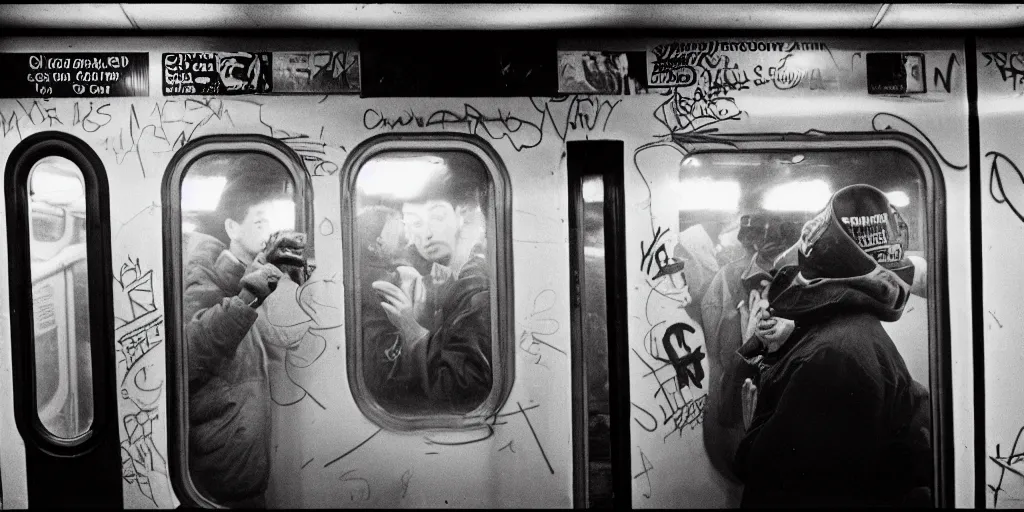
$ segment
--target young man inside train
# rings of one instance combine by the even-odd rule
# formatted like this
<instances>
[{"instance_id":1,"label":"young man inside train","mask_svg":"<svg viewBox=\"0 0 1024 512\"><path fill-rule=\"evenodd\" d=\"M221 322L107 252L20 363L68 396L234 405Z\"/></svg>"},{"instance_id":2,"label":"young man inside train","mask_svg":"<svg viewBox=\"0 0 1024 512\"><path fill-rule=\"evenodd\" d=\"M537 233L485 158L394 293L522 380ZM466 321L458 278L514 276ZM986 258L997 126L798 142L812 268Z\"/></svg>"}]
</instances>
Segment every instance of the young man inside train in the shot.
<instances>
[{"instance_id":1,"label":"young man inside train","mask_svg":"<svg viewBox=\"0 0 1024 512\"><path fill-rule=\"evenodd\" d=\"M798 241L801 223L795 222L795 216L785 217L767 212L753 210L740 217L737 239L744 252L741 257L721 267L714 275L701 300L700 309L709 362L710 385L706 407L704 438L710 461L720 473L735 482L737 479L732 468L735 451L744 433L740 398L742 382L756 375L756 371L735 352L751 334L745 327L749 324L746 304L752 290L761 290L763 280L770 279L773 272L785 265L796 263L796 253L786 250Z\"/></svg>"},{"instance_id":2,"label":"young man inside train","mask_svg":"<svg viewBox=\"0 0 1024 512\"><path fill-rule=\"evenodd\" d=\"M374 281L371 286L379 295L380 303L401 343L388 353L393 362L386 381L385 394L396 397L408 404L421 403L431 412L464 414L478 407L490 393L492 381L490 296L488 264L485 258L486 234L484 211L486 204L484 169L472 159L449 157L439 176L429 182L418 196L402 203L401 210L410 244L405 259L421 278L408 280L410 269L403 269L406 286L385 280ZM364 325L364 339L380 337L384 331Z\"/></svg>"},{"instance_id":3,"label":"young man inside train","mask_svg":"<svg viewBox=\"0 0 1024 512\"><path fill-rule=\"evenodd\" d=\"M269 478L271 413L266 343L274 343L280 332L258 311L283 278L304 280L304 236L293 231L271 234L278 200L292 200L282 169L267 168L259 159L242 159L222 192L208 233L195 232L187 234L183 308L189 372L189 469L193 483L203 495L221 505L232 507L259 508L266 506L264 495Z\"/></svg>"},{"instance_id":4,"label":"young man inside train","mask_svg":"<svg viewBox=\"0 0 1024 512\"><path fill-rule=\"evenodd\" d=\"M757 370L756 382L746 381L743 387L743 414L747 432L736 452L736 470L744 485L742 506L804 506L809 505L930 506L933 471L928 390L912 378L902 357L881 323L897 321L902 315L914 282L915 264L906 257L907 227L882 191L868 185L851 185L835 193L824 210L804 225L798 245L798 264L783 267L772 278L763 297L752 290L750 314L755 333L738 351Z\"/></svg>"}]
</instances>

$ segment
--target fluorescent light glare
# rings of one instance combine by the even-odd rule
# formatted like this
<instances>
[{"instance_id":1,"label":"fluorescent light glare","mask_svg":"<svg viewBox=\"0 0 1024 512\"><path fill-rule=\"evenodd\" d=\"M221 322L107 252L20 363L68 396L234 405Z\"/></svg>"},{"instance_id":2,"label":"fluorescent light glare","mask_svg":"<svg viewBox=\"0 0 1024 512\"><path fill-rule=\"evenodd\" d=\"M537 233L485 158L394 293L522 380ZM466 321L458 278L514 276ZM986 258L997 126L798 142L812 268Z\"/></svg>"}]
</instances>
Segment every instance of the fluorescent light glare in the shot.
<instances>
[{"instance_id":1,"label":"fluorescent light glare","mask_svg":"<svg viewBox=\"0 0 1024 512\"><path fill-rule=\"evenodd\" d=\"M604 195L603 186L603 179L600 177L595 176L585 178L583 183L582 192L584 202L590 203L603 202Z\"/></svg>"},{"instance_id":2,"label":"fluorescent light glare","mask_svg":"<svg viewBox=\"0 0 1024 512\"><path fill-rule=\"evenodd\" d=\"M735 181L719 181L706 178L686 179L674 183L680 211L712 210L717 211L737 211L740 197L740 184Z\"/></svg>"},{"instance_id":3,"label":"fluorescent light glare","mask_svg":"<svg viewBox=\"0 0 1024 512\"><path fill-rule=\"evenodd\" d=\"M772 188L765 195L762 202L763 207L768 211L812 212L820 211L827 203L832 194L828 185L823 180L813 180L809 181L800 181L782 184Z\"/></svg>"},{"instance_id":4,"label":"fluorescent light glare","mask_svg":"<svg viewBox=\"0 0 1024 512\"><path fill-rule=\"evenodd\" d=\"M892 205L897 208L902 208L908 206L910 202L910 198L905 192L897 190L886 193L887 198Z\"/></svg>"},{"instance_id":5,"label":"fluorescent light glare","mask_svg":"<svg viewBox=\"0 0 1024 512\"><path fill-rule=\"evenodd\" d=\"M227 182L226 177L220 176L213 177L195 177L187 178L182 182L181 201L181 206L182 210L191 212L198 211L214 211L218 204L222 192Z\"/></svg>"},{"instance_id":6,"label":"fluorescent light glare","mask_svg":"<svg viewBox=\"0 0 1024 512\"><path fill-rule=\"evenodd\" d=\"M446 168L444 162L441 158L431 156L418 156L420 157L388 158L378 158L370 160L363 165L357 178L357 188L364 194L374 196L387 195L402 199L410 199L419 195L427 183Z\"/></svg>"},{"instance_id":7,"label":"fluorescent light glare","mask_svg":"<svg viewBox=\"0 0 1024 512\"><path fill-rule=\"evenodd\" d=\"M282 230L295 230L295 201L287 200L282 199L273 201L269 210L268 215L270 223L270 230L272 233Z\"/></svg>"}]
</instances>

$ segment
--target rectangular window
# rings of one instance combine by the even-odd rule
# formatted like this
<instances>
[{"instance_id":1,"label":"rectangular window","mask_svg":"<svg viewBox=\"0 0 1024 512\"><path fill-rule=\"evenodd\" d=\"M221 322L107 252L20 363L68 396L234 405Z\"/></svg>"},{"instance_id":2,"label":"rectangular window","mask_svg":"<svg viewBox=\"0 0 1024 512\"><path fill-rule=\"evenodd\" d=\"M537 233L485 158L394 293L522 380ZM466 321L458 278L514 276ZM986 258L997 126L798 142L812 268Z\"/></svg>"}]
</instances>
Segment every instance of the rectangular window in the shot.
<instances>
[{"instance_id":1,"label":"rectangular window","mask_svg":"<svg viewBox=\"0 0 1024 512\"><path fill-rule=\"evenodd\" d=\"M510 209L506 175L496 154L476 139L444 135L426 137L378 137L365 142L351 155L345 181L345 213L352 221L346 232L346 289L354 291L347 298L350 383L361 410L378 424L396 430L477 425L495 411L511 388L513 366L510 315L507 214Z\"/></svg>"}]
</instances>

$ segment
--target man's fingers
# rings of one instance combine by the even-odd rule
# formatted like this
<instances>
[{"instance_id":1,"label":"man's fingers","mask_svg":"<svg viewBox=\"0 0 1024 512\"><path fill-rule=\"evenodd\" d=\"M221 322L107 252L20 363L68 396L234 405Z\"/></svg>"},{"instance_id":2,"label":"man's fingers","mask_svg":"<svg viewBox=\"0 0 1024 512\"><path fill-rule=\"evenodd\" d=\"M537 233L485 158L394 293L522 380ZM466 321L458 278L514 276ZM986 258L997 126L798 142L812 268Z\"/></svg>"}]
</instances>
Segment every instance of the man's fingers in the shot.
<instances>
[{"instance_id":1,"label":"man's fingers","mask_svg":"<svg viewBox=\"0 0 1024 512\"><path fill-rule=\"evenodd\" d=\"M399 315L398 311L395 307L390 304L386 302L380 302L381 305L385 311L389 316L397 316Z\"/></svg>"},{"instance_id":2,"label":"man's fingers","mask_svg":"<svg viewBox=\"0 0 1024 512\"><path fill-rule=\"evenodd\" d=\"M400 288L386 281L374 281L371 285L374 289L382 293L389 295L396 296L396 297L403 293Z\"/></svg>"},{"instance_id":3,"label":"man's fingers","mask_svg":"<svg viewBox=\"0 0 1024 512\"><path fill-rule=\"evenodd\" d=\"M760 299L760 293L756 290L751 290L748 299L748 303L752 311L754 310L755 306Z\"/></svg>"}]
</instances>

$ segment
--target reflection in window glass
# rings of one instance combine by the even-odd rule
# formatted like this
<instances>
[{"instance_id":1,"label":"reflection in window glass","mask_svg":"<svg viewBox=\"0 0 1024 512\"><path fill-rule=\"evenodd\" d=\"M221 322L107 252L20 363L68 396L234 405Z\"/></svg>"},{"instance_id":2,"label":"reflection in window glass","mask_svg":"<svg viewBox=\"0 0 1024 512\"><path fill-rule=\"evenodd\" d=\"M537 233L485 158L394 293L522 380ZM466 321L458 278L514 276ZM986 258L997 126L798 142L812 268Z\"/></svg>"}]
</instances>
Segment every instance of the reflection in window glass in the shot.
<instances>
[{"instance_id":1,"label":"reflection in window glass","mask_svg":"<svg viewBox=\"0 0 1024 512\"><path fill-rule=\"evenodd\" d=\"M362 342L358 358L363 385L375 403L395 417L411 417L438 414L464 414L476 410L490 394L495 374L492 343L497 339L495 325L491 317L494 262L488 247L494 235L494 220L489 198L492 187L484 162L465 151L435 151L427 153L390 151L371 156L356 172L355 189L356 299L359 306L356 338Z\"/></svg>"},{"instance_id":2,"label":"reflection in window glass","mask_svg":"<svg viewBox=\"0 0 1024 512\"><path fill-rule=\"evenodd\" d=\"M604 225L603 177L598 175L584 176L583 187L583 238L584 265L582 283L583 342L585 351L588 406L589 508L611 508L612 497L609 390L608 371L608 351Z\"/></svg>"},{"instance_id":3,"label":"reflection in window glass","mask_svg":"<svg viewBox=\"0 0 1024 512\"><path fill-rule=\"evenodd\" d=\"M225 506L261 507L266 504L264 494L270 474L271 410L274 376L284 375L285 348L294 345L295 333L287 327L295 313L281 313L281 308L293 307L296 291L312 273L311 250L306 247L305 227L295 225L302 199L297 193L293 177L282 162L265 153L254 151L209 152L188 163L181 182L183 330L187 353L189 416L189 469L193 485L208 499Z\"/></svg>"},{"instance_id":4,"label":"reflection in window glass","mask_svg":"<svg viewBox=\"0 0 1024 512\"><path fill-rule=\"evenodd\" d=\"M33 167L29 175L31 273L32 277L36 391L36 404L39 420L48 432L59 438L71 439L85 433L92 425L93 413L88 282L85 229L86 213L83 175L75 163L60 157L50 156L39 160Z\"/></svg>"},{"instance_id":5,"label":"reflection in window glass","mask_svg":"<svg viewBox=\"0 0 1024 512\"><path fill-rule=\"evenodd\" d=\"M866 500L900 500L929 505L932 480L932 449L930 437L928 296L925 275L926 196L920 167L909 155L899 150L878 150L695 153L683 159L673 184L683 199L678 202L680 243L669 251L685 264L683 272L694 304L687 310L704 332L710 377L704 427L705 445L713 465L726 477L735 480L739 463L746 474L747 495L768 504L788 499L772 494L791 485L784 475L803 467L796 457L803 442L822 450L856 444L858 452L876 468L886 466L884 476L869 475L846 463L829 480L856 481ZM825 393L857 387L857 401L849 402L850 393L834 395L835 409L811 410L797 402L813 395L812 386ZM841 337L862 343L869 351L825 349ZM758 386L758 399L748 411L743 404L745 379ZM837 381L810 383L801 380L816 368L835 377ZM869 410L886 410L886 416L866 420ZM790 466L768 469L785 458ZM878 434L863 442L864 430ZM838 426L823 417L843 419ZM816 432L803 434L810 422Z\"/></svg>"}]
</instances>

